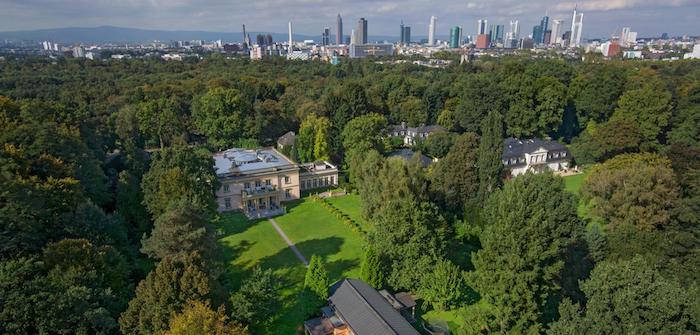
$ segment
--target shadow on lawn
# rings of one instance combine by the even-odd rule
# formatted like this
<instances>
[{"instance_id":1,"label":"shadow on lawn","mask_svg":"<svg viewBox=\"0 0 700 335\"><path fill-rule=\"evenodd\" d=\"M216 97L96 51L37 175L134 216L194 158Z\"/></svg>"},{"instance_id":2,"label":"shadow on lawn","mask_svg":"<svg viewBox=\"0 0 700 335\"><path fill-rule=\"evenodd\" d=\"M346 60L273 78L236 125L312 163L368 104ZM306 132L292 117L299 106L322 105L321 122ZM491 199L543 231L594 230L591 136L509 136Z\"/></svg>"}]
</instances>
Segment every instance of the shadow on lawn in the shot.
<instances>
[{"instance_id":1,"label":"shadow on lawn","mask_svg":"<svg viewBox=\"0 0 700 335\"><path fill-rule=\"evenodd\" d=\"M230 280L227 286L232 292L240 286L240 280L249 277L251 269L255 266L274 269L276 274L280 279L282 286L279 293L280 302L278 311L273 319L253 326L255 333L268 334L294 334L297 328L304 321L317 313L322 303L310 297L304 293L303 284L306 269L289 247L277 253L260 259L256 262L237 269L228 268L229 278L238 280ZM321 256L329 273L329 279L331 283L343 278L343 273L347 270L358 266L359 261L342 259L328 262L328 258L340 252L344 239L337 237L330 237L322 239L317 239L300 242L296 245L304 256L309 260L313 254ZM246 246L234 246L230 256Z\"/></svg>"}]
</instances>

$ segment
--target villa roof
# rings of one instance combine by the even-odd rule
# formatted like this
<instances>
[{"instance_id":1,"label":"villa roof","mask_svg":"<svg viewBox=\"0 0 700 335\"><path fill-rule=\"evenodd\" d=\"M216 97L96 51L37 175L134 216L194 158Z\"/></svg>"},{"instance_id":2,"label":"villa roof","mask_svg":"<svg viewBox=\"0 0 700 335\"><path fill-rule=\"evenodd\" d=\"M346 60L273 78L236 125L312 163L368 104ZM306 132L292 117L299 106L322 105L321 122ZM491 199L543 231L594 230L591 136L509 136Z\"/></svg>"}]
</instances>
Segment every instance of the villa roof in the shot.
<instances>
[{"instance_id":1,"label":"villa roof","mask_svg":"<svg viewBox=\"0 0 700 335\"><path fill-rule=\"evenodd\" d=\"M565 145L555 141L548 140L544 140L536 138L525 140L520 140L513 138L506 138L504 144L502 158L505 159L521 157L525 154L534 152L542 148L548 151L568 151Z\"/></svg>"},{"instance_id":2,"label":"villa roof","mask_svg":"<svg viewBox=\"0 0 700 335\"><path fill-rule=\"evenodd\" d=\"M260 171L270 170L284 168L297 168L295 164L279 152L272 148L248 149L234 148L221 152L217 153L213 156L215 163L214 167L218 176L233 174L239 174L254 173Z\"/></svg>"},{"instance_id":3,"label":"villa roof","mask_svg":"<svg viewBox=\"0 0 700 335\"><path fill-rule=\"evenodd\" d=\"M411 160L417 152L414 152L410 149L406 148L402 148L402 149L391 152L388 155L388 157L398 157L406 161ZM420 159L421 163L424 168L428 166L433 163L432 159L420 153Z\"/></svg>"},{"instance_id":4,"label":"villa roof","mask_svg":"<svg viewBox=\"0 0 700 335\"><path fill-rule=\"evenodd\" d=\"M389 303L379 292L361 280L353 279L346 279L332 286L329 300L336 312L342 318L355 334L360 335L417 335L419 334L403 316L393 307Z\"/></svg>"},{"instance_id":5,"label":"villa roof","mask_svg":"<svg viewBox=\"0 0 700 335\"><path fill-rule=\"evenodd\" d=\"M296 136L294 132L290 131L278 138L277 143L284 146L294 145Z\"/></svg>"}]
</instances>

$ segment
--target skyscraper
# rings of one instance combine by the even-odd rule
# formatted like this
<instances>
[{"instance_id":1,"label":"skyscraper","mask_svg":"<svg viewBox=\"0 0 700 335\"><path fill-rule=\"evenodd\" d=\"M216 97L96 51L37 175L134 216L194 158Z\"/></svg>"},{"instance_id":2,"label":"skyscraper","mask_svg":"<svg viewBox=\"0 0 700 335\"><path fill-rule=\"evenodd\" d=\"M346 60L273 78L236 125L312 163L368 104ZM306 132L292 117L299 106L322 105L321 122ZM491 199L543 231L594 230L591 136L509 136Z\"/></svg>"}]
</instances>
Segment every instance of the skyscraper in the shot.
<instances>
[{"instance_id":1,"label":"skyscraper","mask_svg":"<svg viewBox=\"0 0 700 335\"><path fill-rule=\"evenodd\" d=\"M561 44L562 34L563 20L553 20L551 31L550 44Z\"/></svg>"},{"instance_id":2,"label":"skyscraper","mask_svg":"<svg viewBox=\"0 0 700 335\"><path fill-rule=\"evenodd\" d=\"M368 24L367 20L364 19L366 18L360 18L358 21L357 26L355 30L355 44L367 44L368 36L367 30Z\"/></svg>"},{"instance_id":3,"label":"skyscraper","mask_svg":"<svg viewBox=\"0 0 700 335\"><path fill-rule=\"evenodd\" d=\"M549 17L545 15L538 26L533 27L533 39L536 44L540 44L544 43L544 36L548 29Z\"/></svg>"},{"instance_id":4,"label":"skyscraper","mask_svg":"<svg viewBox=\"0 0 700 335\"><path fill-rule=\"evenodd\" d=\"M479 21L478 19L477 35L483 35L489 33L487 32L488 26L488 20L484 19L480 19Z\"/></svg>"},{"instance_id":5,"label":"skyscraper","mask_svg":"<svg viewBox=\"0 0 700 335\"><path fill-rule=\"evenodd\" d=\"M293 42L292 31L292 23L290 20L288 23L288 40L289 38L288 45L289 51L293 50L292 49Z\"/></svg>"},{"instance_id":6,"label":"skyscraper","mask_svg":"<svg viewBox=\"0 0 700 335\"><path fill-rule=\"evenodd\" d=\"M460 27L456 26L455 26L451 28L450 33L450 48L459 48L460 46L460 39L461 31Z\"/></svg>"},{"instance_id":7,"label":"skyscraper","mask_svg":"<svg viewBox=\"0 0 700 335\"><path fill-rule=\"evenodd\" d=\"M581 45L581 41L583 25L583 13L578 13L575 6L573 13L571 31L571 37L569 45L571 47L578 47Z\"/></svg>"},{"instance_id":8,"label":"skyscraper","mask_svg":"<svg viewBox=\"0 0 700 335\"><path fill-rule=\"evenodd\" d=\"M510 21L510 26L511 38L515 39L515 40L519 39L519 21L517 20L513 21Z\"/></svg>"},{"instance_id":9,"label":"skyscraper","mask_svg":"<svg viewBox=\"0 0 700 335\"><path fill-rule=\"evenodd\" d=\"M432 45L431 46L435 44L435 38L436 22L437 18L435 16L431 16L430 19L429 29L428 36L428 45Z\"/></svg>"},{"instance_id":10,"label":"skyscraper","mask_svg":"<svg viewBox=\"0 0 700 335\"><path fill-rule=\"evenodd\" d=\"M405 37L405 33L403 20L401 20L400 29L400 44L404 44Z\"/></svg>"},{"instance_id":11,"label":"skyscraper","mask_svg":"<svg viewBox=\"0 0 700 335\"><path fill-rule=\"evenodd\" d=\"M336 28L336 45L344 44L343 43L343 23L341 15L338 13L337 17Z\"/></svg>"},{"instance_id":12,"label":"skyscraper","mask_svg":"<svg viewBox=\"0 0 700 335\"><path fill-rule=\"evenodd\" d=\"M403 42L406 46L407 45L411 43L411 27L409 26L405 26L404 28L404 32L403 37L404 35L404 40Z\"/></svg>"},{"instance_id":13,"label":"skyscraper","mask_svg":"<svg viewBox=\"0 0 700 335\"><path fill-rule=\"evenodd\" d=\"M495 30L494 34L495 34L494 38L491 39L495 39L494 40L502 43L504 40L504 29L505 31L504 25L495 25Z\"/></svg>"},{"instance_id":14,"label":"skyscraper","mask_svg":"<svg viewBox=\"0 0 700 335\"><path fill-rule=\"evenodd\" d=\"M330 29L329 27L325 27L323 32L322 35L322 45L324 46L326 46L330 45Z\"/></svg>"}]
</instances>

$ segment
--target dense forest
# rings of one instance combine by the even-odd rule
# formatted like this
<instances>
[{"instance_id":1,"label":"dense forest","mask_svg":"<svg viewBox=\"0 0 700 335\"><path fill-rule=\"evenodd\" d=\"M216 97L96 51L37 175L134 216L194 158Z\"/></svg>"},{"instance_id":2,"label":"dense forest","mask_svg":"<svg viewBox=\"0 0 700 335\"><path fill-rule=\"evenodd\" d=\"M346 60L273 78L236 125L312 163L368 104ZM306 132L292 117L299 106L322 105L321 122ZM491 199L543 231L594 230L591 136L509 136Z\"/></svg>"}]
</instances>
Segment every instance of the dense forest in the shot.
<instances>
[{"instance_id":1,"label":"dense forest","mask_svg":"<svg viewBox=\"0 0 700 335\"><path fill-rule=\"evenodd\" d=\"M98 61L36 58L0 60L0 333L7 334L243 334L273 313L278 280L268 269L257 268L253 277L235 286L226 281L217 238L215 191L219 188L210 153L233 147L270 146L288 130L299 134L292 155L297 161L331 160L345 170L345 187L361 195L363 216L373 225L362 264L362 277L374 287L412 291L436 309L461 309L465 333L554 334L679 334L700 332L700 62L582 61L520 57L486 58L437 70L410 64L382 65L369 60L348 60L336 66L318 62L291 62L276 58L256 62L213 55L199 61L167 62L156 59ZM565 190L562 178L549 174L530 174L504 181L500 155L505 137L555 139L567 144L577 165L588 171L579 196ZM426 170L419 162L384 158L397 144L384 137L386 126L405 122L411 125L439 124L449 131L431 136L416 149L440 160ZM307 277L309 290L322 300L327 294L321 261L313 259Z\"/></svg>"}]
</instances>

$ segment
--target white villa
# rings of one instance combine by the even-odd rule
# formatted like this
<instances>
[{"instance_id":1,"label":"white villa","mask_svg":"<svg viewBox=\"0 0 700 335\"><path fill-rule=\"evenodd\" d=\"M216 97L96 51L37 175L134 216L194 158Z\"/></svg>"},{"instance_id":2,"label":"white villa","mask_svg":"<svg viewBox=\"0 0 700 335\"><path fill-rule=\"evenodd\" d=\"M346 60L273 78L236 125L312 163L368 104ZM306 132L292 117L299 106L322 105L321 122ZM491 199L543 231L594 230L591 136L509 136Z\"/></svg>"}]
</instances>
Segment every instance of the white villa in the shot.
<instances>
[{"instance_id":1,"label":"white villa","mask_svg":"<svg viewBox=\"0 0 700 335\"><path fill-rule=\"evenodd\" d=\"M512 177L528 172L539 173L550 171L556 172L568 169L571 157L567 147L558 142L536 139L520 140L512 138L507 138L504 142L502 158L502 162L505 168L510 171Z\"/></svg>"}]
</instances>

